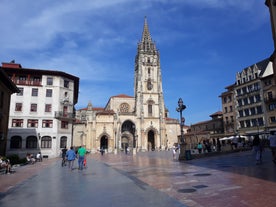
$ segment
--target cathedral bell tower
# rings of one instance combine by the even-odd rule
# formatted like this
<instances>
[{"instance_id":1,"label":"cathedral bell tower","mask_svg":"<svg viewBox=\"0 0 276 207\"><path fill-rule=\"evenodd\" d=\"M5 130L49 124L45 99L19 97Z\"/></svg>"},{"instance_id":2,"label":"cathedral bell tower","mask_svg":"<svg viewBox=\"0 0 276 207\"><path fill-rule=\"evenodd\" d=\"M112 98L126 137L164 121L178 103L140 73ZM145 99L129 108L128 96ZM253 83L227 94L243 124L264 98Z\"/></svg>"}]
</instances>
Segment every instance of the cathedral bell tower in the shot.
<instances>
[{"instance_id":1,"label":"cathedral bell tower","mask_svg":"<svg viewBox=\"0 0 276 207\"><path fill-rule=\"evenodd\" d=\"M147 20L145 16L144 22L144 26L141 40L138 44L137 50L137 54L135 60L135 73L134 88L135 100L136 124L138 139L138 147L147 150L154 150L162 147L166 144L164 143L165 137L165 110L162 86L162 80L160 64L160 59L159 52L156 48L155 42L152 41L148 26Z\"/></svg>"}]
</instances>

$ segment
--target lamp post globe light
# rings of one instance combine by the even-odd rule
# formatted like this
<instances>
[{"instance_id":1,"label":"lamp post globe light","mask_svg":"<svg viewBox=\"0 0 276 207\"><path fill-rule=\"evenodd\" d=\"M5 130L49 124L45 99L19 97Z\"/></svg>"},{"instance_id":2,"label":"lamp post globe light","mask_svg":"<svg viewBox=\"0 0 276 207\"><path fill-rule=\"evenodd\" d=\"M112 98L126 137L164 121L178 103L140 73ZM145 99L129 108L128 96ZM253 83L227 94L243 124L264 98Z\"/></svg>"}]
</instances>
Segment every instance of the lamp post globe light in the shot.
<instances>
[{"instance_id":1,"label":"lamp post globe light","mask_svg":"<svg viewBox=\"0 0 276 207\"><path fill-rule=\"evenodd\" d=\"M186 108L186 105L183 104L183 102L182 98L179 98L178 103L178 108L176 108L176 111L180 113L180 130L181 134L180 143L180 149L179 160L184 160L185 158L185 147L186 143L185 143L183 127L184 127L185 119L182 114L183 110L187 109Z\"/></svg>"}]
</instances>

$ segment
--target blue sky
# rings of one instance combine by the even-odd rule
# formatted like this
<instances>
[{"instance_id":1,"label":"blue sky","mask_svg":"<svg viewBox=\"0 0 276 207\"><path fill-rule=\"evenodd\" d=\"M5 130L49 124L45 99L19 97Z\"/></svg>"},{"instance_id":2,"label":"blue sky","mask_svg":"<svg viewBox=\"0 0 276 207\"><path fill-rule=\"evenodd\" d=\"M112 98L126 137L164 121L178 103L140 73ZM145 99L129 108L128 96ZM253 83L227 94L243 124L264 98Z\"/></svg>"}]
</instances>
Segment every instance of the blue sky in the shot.
<instances>
[{"instance_id":1,"label":"blue sky","mask_svg":"<svg viewBox=\"0 0 276 207\"><path fill-rule=\"evenodd\" d=\"M14 60L26 68L32 68L64 71L80 78L80 89L77 109L86 107L90 100L94 107L104 107L110 97L120 94L134 95L134 63L137 50L137 44L141 39L144 20L146 15L151 36L160 52L165 104L169 110L171 118L179 118L176 108L179 97L183 99L187 107L184 113L187 125L210 119L209 115L221 110L221 102L219 95L225 91L225 87L234 83L236 73L253 64L270 56L273 51L273 45L268 8L264 4L265 0L252 0L248 1L232 0L97 0L90 1L72 0L41 0L37 1L29 0L0 0L1 9L0 16L0 58L1 62L8 62Z\"/></svg>"}]
</instances>

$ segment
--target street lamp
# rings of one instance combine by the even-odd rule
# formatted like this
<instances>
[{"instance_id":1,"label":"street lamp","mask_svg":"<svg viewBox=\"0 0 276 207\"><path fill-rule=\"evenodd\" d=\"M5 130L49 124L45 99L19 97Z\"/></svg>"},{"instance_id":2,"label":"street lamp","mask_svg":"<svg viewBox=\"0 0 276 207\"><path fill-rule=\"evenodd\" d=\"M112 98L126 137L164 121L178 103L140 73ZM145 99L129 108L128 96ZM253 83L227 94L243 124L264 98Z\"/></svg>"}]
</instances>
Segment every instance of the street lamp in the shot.
<instances>
[{"instance_id":1,"label":"street lamp","mask_svg":"<svg viewBox=\"0 0 276 207\"><path fill-rule=\"evenodd\" d=\"M182 115L183 110L187 109L186 108L186 105L183 104L183 102L182 98L179 98L178 103L178 108L176 108L176 111L180 113L180 128L181 132L180 145L180 151L179 160L185 159L185 147L186 143L185 143L183 127L185 122L185 118Z\"/></svg>"},{"instance_id":2,"label":"street lamp","mask_svg":"<svg viewBox=\"0 0 276 207\"><path fill-rule=\"evenodd\" d=\"M184 126L185 119L182 115L182 111L186 109L186 105L183 104L183 100L180 98L179 97L178 104L178 108L175 109L177 110L175 111L180 112L180 120L181 136L180 143L183 144L185 143L184 136L183 126Z\"/></svg>"}]
</instances>

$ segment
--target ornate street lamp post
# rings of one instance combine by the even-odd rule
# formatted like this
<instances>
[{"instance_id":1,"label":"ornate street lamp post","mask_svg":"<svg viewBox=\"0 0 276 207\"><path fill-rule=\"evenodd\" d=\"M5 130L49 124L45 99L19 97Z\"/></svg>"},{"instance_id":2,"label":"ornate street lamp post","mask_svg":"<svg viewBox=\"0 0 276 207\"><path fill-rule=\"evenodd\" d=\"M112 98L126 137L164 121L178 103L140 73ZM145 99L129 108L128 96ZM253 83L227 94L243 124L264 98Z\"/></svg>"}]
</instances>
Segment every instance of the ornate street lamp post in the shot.
<instances>
[{"instance_id":1,"label":"ornate street lamp post","mask_svg":"<svg viewBox=\"0 0 276 207\"><path fill-rule=\"evenodd\" d=\"M182 115L183 110L187 109L186 108L186 105L183 104L183 102L182 98L179 98L178 103L178 108L176 108L176 111L180 113L180 128L181 132L180 145L180 149L179 160L184 160L185 158L185 145L186 145L184 137L184 133L183 129L185 121L184 117Z\"/></svg>"}]
</instances>

